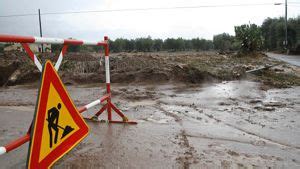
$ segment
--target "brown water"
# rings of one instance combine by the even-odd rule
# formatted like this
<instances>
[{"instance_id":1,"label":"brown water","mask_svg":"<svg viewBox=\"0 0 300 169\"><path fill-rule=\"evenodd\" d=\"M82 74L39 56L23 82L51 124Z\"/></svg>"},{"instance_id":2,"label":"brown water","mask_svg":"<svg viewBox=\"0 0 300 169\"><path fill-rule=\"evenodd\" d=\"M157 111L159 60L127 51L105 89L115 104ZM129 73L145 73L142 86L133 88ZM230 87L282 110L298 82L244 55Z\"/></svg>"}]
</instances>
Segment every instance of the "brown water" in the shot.
<instances>
[{"instance_id":1,"label":"brown water","mask_svg":"<svg viewBox=\"0 0 300 169\"><path fill-rule=\"evenodd\" d=\"M233 81L215 84L197 85L176 84L146 85L130 85L113 84L113 102L122 109L129 118L137 120L139 125L126 125L99 123L87 121L90 128L90 135L74 149L55 164L54 168L202 168L300 168L300 162L300 87L284 89L273 89L266 91L260 90L260 84L247 81ZM1 114L0 123L0 144L3 145L25 133L32 119L37 92L36 88L29 88L25 86L12 87L0 89L0 110ZM104 93L103 84L100 88L93 85L88 86L68 86L68 91L78 107L96 99ZM28 143L19 148L0 157L1 168L23 168L26 163ZM86 112L83 116L91 116L98 108ZM106 114L102 114L102 118L106 118Z\"/></svg>"}]
</instances>

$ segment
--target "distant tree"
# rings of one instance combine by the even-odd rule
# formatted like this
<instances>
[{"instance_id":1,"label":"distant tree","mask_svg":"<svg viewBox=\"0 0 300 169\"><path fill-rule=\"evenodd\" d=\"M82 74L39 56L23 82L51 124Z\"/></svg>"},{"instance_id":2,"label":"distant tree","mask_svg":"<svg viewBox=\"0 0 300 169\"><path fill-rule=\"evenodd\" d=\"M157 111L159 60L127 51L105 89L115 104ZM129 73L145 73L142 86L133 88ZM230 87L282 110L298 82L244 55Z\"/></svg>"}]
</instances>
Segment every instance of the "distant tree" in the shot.
<instances>
[{"instance_id":1,"label":"distant tree","mask_svg":"<svg viewBox=\"0 0 300 169\"><path fill-rule=\"evenodd\" d=\"M136 46L136 50L139 51L148 52L152 51L153 43L153 41L149 35L147 38L138 38L135 40Z\"/></svg>"},{"instance_id":2,"label":"distant tree","mask_svg":"<svg viewBox=\"0 0 300 169\"><path fill-rule=\"evenodd\" d=\"M169 38L165 40L164 43L163 47L165 50L176 51L181 51L185 50L185 40L184 40L181 38L173 39L175 38Z\"/></svg>"},{"instance_id":3,"label":"distant tree","mask_svg":"<svg viewBox=\"0 0 300 169\"><path fill-rule=\"evenodd\" d=\"M274 23L273 19L269 18L265 19L261 27L262 33L263 39L264 37L264 48L267 49L275 49L276 47L276 42L275 37L276 39L275 31L275 27L273 25L273 21Z\"/></svg>"},{"instance_id":4,"label":"distant tree","mask_svg":"<svg viewBox=\"0 0 300 169\"><path fill-rule=\"evenodd\" d=\"M197 51L201 50L201 43L199 38L195 38L191 40L191 42L194 50L195 49Z\"/></svg>"},{"instance_id":5,"label":"distant tree","mask_svg":"<svg viewBox=\"0 0 300 169\"><path fill-rule=\"evenodd\" d=\"M261 31L260 27L255 24L246 24L239 26L235 26L235 32L237 41L241 44L241 50L245 52L250 52L257 51L261 49L263 44L263 40Z\"/></svg>"},{"instance_id":6,"label":"distant tree","mask_svg":"<svg viewBox=\"0 0 300 169\"><path fill-rule=\"evenodd\" d=\"M125 51L130 52L134 51L135 49L135 40L129 40L125 39L125 48L124 46Z\"/></svg>"},{"instance_id":7,"label":"distant tree","mask_svg":"<svg viewBox=\"0 0 300 169\"><path fill-rule=\"evenodd\" d=\"M135 40L136 50L139 51L145 51L145 45L144 38L138 38L136 39Z\"/></svg>"},{"instance_id":8,"label":"distant tree","mask_svg":"<svg viewBox=\"0 0 300 169\"><path fill-rule=\"evenodd\" d=\"M280 49L284 49L285 33L285 26L284 19L281 20L283 21L276 21L270 26L274 27L274 34L270 36L274 37L275 38L271 38L274 39L275 45L275 49L280 50Z\"/></svg>"},{"instance_id":9,"label":"distant tree","mask_svg":"<svg viewBox=\"0 0 300 169\"><path fill-rule=\"evenodd\" d=\"M177 41L173 38L166 38L168 39L164 40L163 47L165 50L174 50L174 47L176 42L174 41Z\"/></svg>"},{"instance_id":10,"label":"distant tree","mask_svg":"<svg viewBox=\"0 0 300 169\"><path fill-rule=\"evenodd\" d=\"M82 50L83 51L87 51L83 48L87 48L86 47L75 45L69 45L67 49L68 52L78 52ZM61 51L63 46L60 44L52 44L51 47L51 51L54 52L59 52Z\"/></svg>"},{"instance_id":11,"label":"distant tree","mask_svg":"<svg viewBox=\"0 0 300 169\"><path fill-rule=\"evenodd\" d=\"M263 47L268 50L283 50L285 47L284 43L285 39L285 21L283 17L279 17L281 18L269 18L265 19L261 27L262 34L264 41L264 45ZM296 17L298 18L290 18L288 21L287 29L288 37L288 48L297 51L297 47L299 46L300 48L300 16Z\"/></svg>"},{"instance_id":12,"label":"distant tree","mask_svg":"<svg viewBox=\"0 0 300 169\"><path fill-rule=\"evenodd\" d=\"M185 50L193 50L193 45L192 40L188 40L184 39L184 43L185 47L184 46Z\"/></svg>"},{"instance_id":13,"label":"distant tree","mask_svg":"<svg viewBox=\"0 0 300 169\"><path fill-rule=\"evenodd\" d=\"M213 48L213 44L211 40L202 39L196 38L192 39L191 42L194 50L195 49L196 51L203 50L209 50Z\"/></svg>"},{"instance_id":14,"label":"distant tree","mask_svg":"<svg viewBox=\"0 0 300 169\"><path fill-rule=\"evenodd\" d=\"M205 50L210 50L214 48L213 41L211 40L206 40L205 45L204 51Z\"/></svg>"},{"instance_id":15,"label":"distant tree","mask_svg":"<svg viewBox=\"0 0 300 169\"><path fill-rule=\"evenodd\" d=\"M294 48L298 47L296 46L299 45L300 47L300 16L297 18L291 18L288 20L287 31L288 47L289 49ZM298 42L299 42L298 44L297 43Z\"/></svg>"},{"instance_id":16,"label":"distant tree","mask_svg":"<svg viewBox=\"0 0 300 169\"><path fill-rule=\"evenodd\" d=\"M115 52L120 52L125 51L125 47L126 43L124 39L120 38L117 38L112 44L112 50Z\"/></svg>"},{"instance_id":17,"label":"distant tree","mask_svg":"<svg viewBox=\"0 0 300 169\"><path fill-rule=\"evenodd\" d=\"M109 39L108 44L109 42L109 46L110 52L115 52L115 49L114 40ZM97 50L97 48L94 49Z\"/></svg>"},{"instance_id":18,"label":"distant tree","mask_svg":"<svg viewBox=\"0 0 300 169\"><path fill-rule=\"evenodd\" d=\"M174 49L176 51L181 51L185 50L185 46L184 42L186 42L181 38L177 38L175 41L175 42L174 46L175 44Z\"/></svg>"},{"instance_id":19,"label":"distant tree","mask_svg":"<svg viewBox=\"0 0 300 169\"><path fill-rule=\"evenodd\" d=\"M153 43L153 41L149 35L145 40L145 45L144 43L146 50L147 51L149 52L152 51Z\"/></svg>"},{"instance_id":20,"label":"distant tree","mask_svg":"<svg viewBox=\"0 0 300 169\"><path fill-rule=\"evenodd\" d=\"M235 38L227 33L221 33L223 34L214 35L213 40L213 44L215 49L222 51L224 51L233 50L233 46L232 46L234 42Z\"/></svg>"},{"instance_id":21,"label":"distant tree","mask_svg":"<svg viewBox=\"0 0 300 169\"><path fill-rule=\"evenodd\" d=\"M159 39L154 39L153 42L153 50L156 51L161 51L162 49L163 44L163 40Z\"/></svg>"}]
</instances>

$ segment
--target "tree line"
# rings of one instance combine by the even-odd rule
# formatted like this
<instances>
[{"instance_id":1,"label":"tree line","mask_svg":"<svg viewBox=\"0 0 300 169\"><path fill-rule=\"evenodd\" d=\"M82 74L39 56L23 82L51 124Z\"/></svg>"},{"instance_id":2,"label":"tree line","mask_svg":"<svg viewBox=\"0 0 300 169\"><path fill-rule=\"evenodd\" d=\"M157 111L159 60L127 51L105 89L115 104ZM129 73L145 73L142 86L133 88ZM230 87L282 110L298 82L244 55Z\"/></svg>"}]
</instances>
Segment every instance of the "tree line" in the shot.
<instances>
[{"instance_id":1,"label":"tree line","mask_svg":"<svg viewBox=\"0 0 300 169\"><path fill-rule=\"evenodd\" d=\"M269 50L280 50L284 48L285 46L285 19L282 17L278 18L269 18L265 19L261 27L262 36L264 41L263 48ZM288 49L300 51L300 16L296 17L298 18L292 18L288 19L287 24L287 38L288 42L287 43L287 47Z\"/></svg>"},{"instance_id":2,"label":"tree line","mask_svg":"<svg viewBox=\"0 0 300 169\"><path fill-rule=\"evenodd\" d=\"M126 52L139 51L143 52L160 51L188 51L192 50L197 51L216 50L221 51L236 51L249 52L262 50L279 51L284 51L285 47L284 43L285 39L285 27L284 18L280 17L281 18L266 18L261 26L249 23L234 27L235 32L235 36L225 33L218 34L213 36L213 40L208 40L201 38L186 39L180 38L168 38L164 40L160 39L152 39L150 36L146 38L129 39L119 38L115 40L110 40L110 47L112 52ZM296 18L290 18L287 22L288 41L287 48L293 51L300 52L300 16Z\"/></svg>"},{"instance_id":3,"label":"tree line","mask_svg":"<svg viewBox=\"0 0 300 169\"><path fill-rule=\"evenodd\" d=\"M249 52L262 50L279 51L285 51L285 27L284 18L280 17L281 18L268 18L264 20L261 26L254 24L249 23L234 27L235 32L235 36L225 33L218 34L213 36L213 40L208 40L201 38L188 39L178 38L169 38L164 40L160 39L152 39L150 36L146 38L129 39L119 38L110 42L110 47L112 52L126 52L139 51L143 52L160 51L187 51L191 50L200 51L210 50L227 51L236 51ZM300 52L300 16L296 18L290 18L287 22L287 26L288 38L287 48L292 51Z\"/></svg>"},{"instance_id":4,"label":"tree line","mask_svg":"<svg viewBox=\"0 0 300 169\"><path fill-rule=\"evenodd\" d=\"M153 39L149 36L145 38L128 39L122 38L118 38L114 40L109 40L109 45L111 53L112 52L135 52L133 51L142 52L167 51L183 51L192 50L199 51L210 50L214 49L214 46L212 40L209 40L197 38L192 39L174 38L168 38L164 40L160 39ZM74 52L85 51L91 51L89 52L98 51L100 47L94 46L69 46L68 51ZM57 51L61 49L61 45L52 45L52 49L53 51Z\"/></svg>"},{"instance_id":5,"label":"tree line","mask_svg":"<svg viewBox=\"0 0 300 169\"><path fill-rule=\"evenodd\" d=\"M236 51L249 52L261 50L279 51L281 50L285 50L285 27L284 18L280 17L281 18L269 18L265 19L261 26L254 24L245 24L234 27L235 32L235 36L225 33L218 34L213 36L213 40L209 40L201 38L186 39L180 38L153 39L149 36L144 38L128 39L122 38L118 38L114 40L109 40L111 52L144 52L167 51L205 51L209 50L228 51ZM288 35L288 41L287 45L288 49L300 53L300 16L296 18L290 18L287 23ZM67 50L71 52L88 51L92 52L100 50L100 47L94 46L70 46ZM59 51L62 47L59 45L52 45L52 51ZM1 45L0 50L1 52Z\"/></svg>"},{"instance_id":6,"label":"tree line","mask_svg":"<svg viewBox=\"0 0 300 169\"><path fill-rule=\"evenodd\" d=\"M110 43L110 48L112 52L121 52L125 51L126 52L139 51L143 52L162 51L177 51L196 50L196 51L203 50L209 50L213 49L213 42L210 40L202 39L198 38L190 39L191 40L180 38L168 38L164 40L160 39L153 39L149 36L146 38L140 38L128 40L129 39L119 38L113 41L112 40L108 43Z\"/></svg>"}]
</instances>

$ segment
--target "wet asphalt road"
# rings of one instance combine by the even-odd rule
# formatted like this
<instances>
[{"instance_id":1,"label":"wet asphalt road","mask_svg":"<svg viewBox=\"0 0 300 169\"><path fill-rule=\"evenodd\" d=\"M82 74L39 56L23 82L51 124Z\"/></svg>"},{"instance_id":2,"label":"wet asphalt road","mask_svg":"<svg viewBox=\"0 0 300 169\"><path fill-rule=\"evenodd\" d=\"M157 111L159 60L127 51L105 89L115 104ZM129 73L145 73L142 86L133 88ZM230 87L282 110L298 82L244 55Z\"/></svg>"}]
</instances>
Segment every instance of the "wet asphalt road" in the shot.
<instances>
[{"instance_id":1,"label":"wet asphalt road","mask_svg":"<svg viewBox=\"0 0 300 169\"><path fill-rule=\"evenodd\" d=\"M112 84L113 102L131 119L137 120L139 125L124 125L87 122L90 128L90 133L83 141L55 164L53 168L199 168L300 168L300 86L286 89L273 89L266 91L260 90L259 83L244 81L233 81L214 84L190 85L185 84L139 85L120 85ZM32 119L37 89L17 86L8 88L0 88L0 142L1 146L18 137L26 132ZM67 88L72 98L77 106L83 105L96 99L104 93L104 87L74 86L68 86ZM0 157L0 168L25 168L26 162L28 143L18 149ZM100 108L98 107L83 114L85 116L90 116ZM104 113L101 118L107 117Z\"/></svg>"},{"instance_id":2,"label":"wet asphalt road","mask_svg":"<svg viewBox=\"0 0 300 169\"><path fill-rule=\"evenodd\" d=\"M300 56L298 55L288 55L280 54L270 53L266 53L268 56L269 57L279 60L286 62L292 65L294 65L300 67Z\"/></svg>"}]
</instances>

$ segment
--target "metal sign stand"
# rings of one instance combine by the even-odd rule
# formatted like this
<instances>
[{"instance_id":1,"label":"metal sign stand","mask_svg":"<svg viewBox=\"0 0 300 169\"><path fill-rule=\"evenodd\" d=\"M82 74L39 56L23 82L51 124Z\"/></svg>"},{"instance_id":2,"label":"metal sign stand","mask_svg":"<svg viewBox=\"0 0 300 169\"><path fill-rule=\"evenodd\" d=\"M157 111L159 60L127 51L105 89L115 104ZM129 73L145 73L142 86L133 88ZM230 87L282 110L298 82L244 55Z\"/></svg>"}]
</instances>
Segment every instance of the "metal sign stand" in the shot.
<instances>
[{"instance_id":1,"label":"metal sign stand","mask_svg":"<svg viewBox=\"0 0 300 169\"><path fill-rule=\"evenodd\" d=\"M98 117L106 110L108 115L107 122L112 123L137 124L137 122L129 121L127 117L111 102L110 77L109 56L109 50L108 37L106 36L104 37L104 41L97 42L93 41L78 40L70 39L49 38L39 37L22 36L14 35L6 35L0 34L0 42L21 43L26 52L37 67L42 73L42 65L30 48L28 44L30 43L45 44L62 44L63 46L62 50L55 65L56 72L58 70L62 62L63 57L66 52L69 45L88 45L103 46L105 50L105 61L106 83L106 94L102 97L80 108L77 110L81 113L97 105L106 101L106 104L92 117L87 119L94 120L98 121ZM31 125L28 132L23 136L11 142L4 146L0 147L0 155L4 154L10 151L15 149L30 140L30 135ZM112 120L112 110L118 115L122 118L122 121Z\"/></svg>"}]
</instances>

